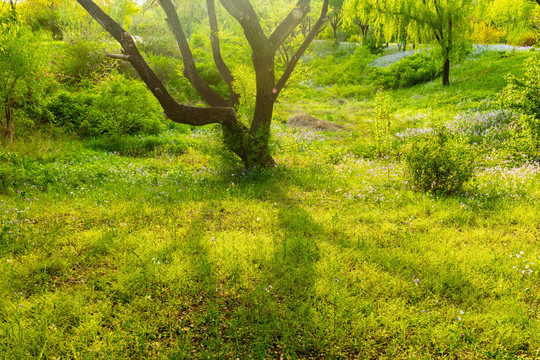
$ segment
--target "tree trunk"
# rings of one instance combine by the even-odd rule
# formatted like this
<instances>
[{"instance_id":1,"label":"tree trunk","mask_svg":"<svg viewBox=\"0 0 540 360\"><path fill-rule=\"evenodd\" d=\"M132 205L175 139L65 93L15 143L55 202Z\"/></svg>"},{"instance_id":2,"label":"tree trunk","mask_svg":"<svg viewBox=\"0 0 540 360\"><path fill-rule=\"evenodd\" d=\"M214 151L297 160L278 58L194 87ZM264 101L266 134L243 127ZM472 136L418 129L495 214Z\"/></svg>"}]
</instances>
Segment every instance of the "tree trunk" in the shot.
<instances>
[{"instance_id":1,"label":"tree trunk","mask_svg":"<svg viewBox=\"0 0 540 360\"><path fill-rule=\"evenodd\" d=\"M274 86L275 78L274 55L266 46L260 46L266 50L258 52L252 55L256 78L256 102L249 136L251 140L248 163L259 163L264 166L273 165L274 161L269 154L268 144L270 136L270 128L275 100L274 93L276 90Z\"/></svg>"},{"instance_id":2,"label":"tree trunk","mask_svg":"<svg viewBox=\"0 0 540 360\"><path fill-rule=\"evenodd\" d=\"M444 58L443 71L442 78L443 86L448 86L450 83L450 57L452 50L452 20L451 16L448 22L448 42L445 48L444 49Z\"/></svg>"},{"instance_id":3,"label":"tree trunk","mask_svg":"<svg viewBox=\"0 0 540 360\"><path fill-rule=\"evenodd\" d=\"M444 86L448 86L450 83L449 79L450 69L450 60L448 56L446 54L443 66L442 81L442 85Z\"/></svg>"}]
</instances>

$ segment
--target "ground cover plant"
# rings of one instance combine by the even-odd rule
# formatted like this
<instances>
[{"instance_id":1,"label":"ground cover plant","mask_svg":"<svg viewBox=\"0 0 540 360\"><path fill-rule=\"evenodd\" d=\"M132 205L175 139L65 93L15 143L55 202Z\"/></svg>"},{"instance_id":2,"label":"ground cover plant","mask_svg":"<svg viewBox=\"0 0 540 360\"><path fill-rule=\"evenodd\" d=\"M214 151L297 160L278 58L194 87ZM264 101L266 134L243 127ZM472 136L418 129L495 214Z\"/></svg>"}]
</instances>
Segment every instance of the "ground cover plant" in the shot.
<instances>
[{"instance_id":1,"label":"ground cover plant","mask_svg":"<svg viewBox=\"0 0 540 360\"><path fill-rule=\"evenodd\" d=\"M330 133L288 126L276 120L270 145L279 166L271 170L247 171L222 149L219 128L170 127L158 133L82 139L75 133L45 127L33 134L31 143L22 134L17 141L3 143L0 204L0 357L4 359L46 358L119 359L154 358L434 358L535 358L540 356L538 242L540 165L517 145L520 114L498 108L496 99L506 84L496 74L513 73L517 77L527 53L485 53L473 56L454 68L450 88L441 89L437 80L405 89L390 90L361 99L346 98L306 85L304 94L291 88L291 100L278 103L277 116L301 110L345 126L346 130ZM457 184L420 190L408 170L407 144L414 140L438 142L443 127L449 143L474 157L474 168Z\"/></svg>"},{"instance_id":2,"label":"ground cover plant","mask_svg":"<svg viewBox=\"0 0 540 360\"><path fill-rule=\"evenodd\" d=\"M399 50L395 44L374 56L368 46L383 48L371 27L366 45L317 40L306 52L275 104L268 147L278 166L268 169L248 169L225 147L219 125L195 127L165 120L157 103L132 70L107 58L103 52L118 52L97 28L55 27L67 41L54 40L45 32L24 30L24 18L11 17L22 6L38 2L0 6L1 31L15 31L34 51L16 51L22 42L0 40L0 79L14 83L9 60L24 64L9 104L10 124L0 147L0 359L251 359L442 359L535 359L540 357L539 219L540 169L538 149L537 52L478 46L452 65L449 85L443 88L429 47L417 47L417 54L392 64ZM186 78L176 76L184 70L158 11L150 7L140 14L151 19L131 18L125 10L136 12L136 4L112 2L107 10L134 33L149 35L147 43L137 43L172 95L195 108L203 105ZM232 87L241 97L237 111L239 121L249 122L255 103L255 84L240 26L228 25L220 32L238 80ZM195 2L186 2L181 15L203 78L223 96L229 91L212 66L207 16ZM287 15L291 9L269 2L261 5L264 29L276 26L270 14ZM316 131L308 122L288 124L290 116L309 114L334 125ZM296 39L280 50L284 60L309 31L309 20L300 24ZM94 24L87 16L69 10L80 24ZM26 79L33 74L43 75L34 83ZM330 1L334 12L341 2Z\"/></svg>"}]
</instances>

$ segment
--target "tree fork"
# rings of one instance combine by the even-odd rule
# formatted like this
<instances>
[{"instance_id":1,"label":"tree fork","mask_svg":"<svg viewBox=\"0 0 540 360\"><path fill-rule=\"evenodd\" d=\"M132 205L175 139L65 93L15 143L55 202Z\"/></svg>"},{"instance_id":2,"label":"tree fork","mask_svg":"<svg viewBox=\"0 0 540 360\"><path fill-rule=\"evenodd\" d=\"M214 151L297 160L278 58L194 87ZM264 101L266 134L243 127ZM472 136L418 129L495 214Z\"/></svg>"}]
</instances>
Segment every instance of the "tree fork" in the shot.
<instances>
[{"instance_id":1,"label":"tree fork","mask_svg":"<svg viewBox=\"0 0 540 360\"><path fill-rule=\"evenodd\" d=\"M221 4L241 25L252 50L252 59L255 71L257 87L256 104L250 129L239 122L235 110L230 106L237 103L237 97L232 88L232 75L221 57L218 34L217 22L213 0L206 0L211 24L211 37L214 59L221 75L231 92L231 97L228 102L205 83L196 69L192 53L179 20L177 12L171 0L158 0L167 17L167 21L181 51L186 76L197 91L210 106L206 108L185 106L176 102L143 58L130 34L126 31L91 0L76 0L80 5L107 31L119 42L123 49L123 53L109 55L110 57L126 61L131 64L162 106L165 116L175 122L198 126L216 123L221 124L223 132L225 145L232 151L239 156L247 167L270 167L276 165L269 152L268 144L274 103L285 85L299 60L326 20L328 9L328 0L323 0L321 14L317 22L286 66L284 73L276 85L275 72L275 60L276 52L286 39L302 21L310 10L310 0L298 0L296 6L276 28L271 35L267 38L249 0L220 0Z\"/></svg>"}]
</instances>

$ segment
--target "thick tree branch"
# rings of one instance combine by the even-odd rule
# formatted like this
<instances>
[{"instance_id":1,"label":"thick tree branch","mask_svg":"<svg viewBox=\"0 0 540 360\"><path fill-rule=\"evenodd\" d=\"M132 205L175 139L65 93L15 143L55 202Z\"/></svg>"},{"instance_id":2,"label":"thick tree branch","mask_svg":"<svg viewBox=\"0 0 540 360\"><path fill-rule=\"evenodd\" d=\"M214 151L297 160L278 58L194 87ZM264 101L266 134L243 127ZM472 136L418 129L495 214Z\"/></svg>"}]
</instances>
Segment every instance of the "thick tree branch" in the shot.
<instances>
[{"instance_id":1,"label":"thick tree branch","mask_svg":"<svg viewBox=\"0 0 540 360\"><path fill-rule=\"evenodd\" d=\"M107 57L111 58L125 61L129 61L130 57L129 55L121 54L106 54Z\"/></svg>"},{"instance_id":2,"label":"thick tree branch","mask_svg":"<svg viewBox=\"0 0 540 360\"><path fill-rule=\"evenodd\" d=\"M131 35L127 32L104 12L91 0L77 0L80 5L108 32L118 41L123 48L125 59L130 62L147 86L160 103L167 117L176 122L197 126L215 123L220 123L227 127L235 127L237 122L235 111L229 107L223 107L201 108L184 106L176 102L169 93L165 87L148 65L138 50Z\"/></svg>"},{"instance_id":3,"label":"thick tree branch","mask_svg":"<svg viewBox=\"0 0 540 360\"><path fill-rule=\"evenodd\" d=\"M275 53L281 44L290 36L293 31L301 22L310 11L309 3L310 5L310 0L299 0L295 7L288 15L279 25L274 31L269 38L273 54Z\"/></svg>"},{"instance_id":4,"label":"thick tree branch","mask_svg":"<svg viewBox=\"0 0 540 360\"><path fill-rule=\"evenodd\" d=\"M328 4L328 0L324 0L320 16L318 20L312 28L308 35L306 37L304 41L292 57L283 74L277 83L275 87L274 96L275 100L289 79L297 64L301 57L307 49L309 45L318 33L320 29L324 24L327 20Z\"/></svg>"},{"instance_id":5,"label":"thick tree branch","mask_svg":"<svg viewBox=\"0 0 540 360\"><path fill-rule=\"evenodd\" d=\"M180 49L184 66L184 74L207 103L212 106L220 106L225 107L229 106L228 102L205 82L200 76L196 68L192 53L179 20L178 15L174 6L170 0L159 0L160 5L166 14L168 23Z\"/></svg>"},{"instance_id":6,"label":"thick tree branch","mask_svg":"<svg viewBox=\"0 0 540 360\"><path fill-rule=\"evenodd\" d=\"M238 105L239 101L239 96L234 90L232 84L234 80L230 70L225 63L221 55L220 45L219 38L219 31L216 13L215 10L215 0L207 0L207 7L211 31L210 39L211 43L214 61L221 76L223 80L227 85L229 89L230 95L229 103L233 106Z\"/></svg>"}]
</instances>

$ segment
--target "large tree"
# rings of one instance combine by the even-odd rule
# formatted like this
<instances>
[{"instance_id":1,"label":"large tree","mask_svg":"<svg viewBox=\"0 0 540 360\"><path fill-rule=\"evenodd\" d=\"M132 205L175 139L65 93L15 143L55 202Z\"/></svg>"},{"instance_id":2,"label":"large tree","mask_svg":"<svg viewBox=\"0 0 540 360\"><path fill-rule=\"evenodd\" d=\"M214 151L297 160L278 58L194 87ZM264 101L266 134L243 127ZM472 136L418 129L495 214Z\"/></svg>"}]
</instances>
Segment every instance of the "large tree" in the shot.
<instances>
[{"instance_id":1,"label":"large tree","mask_svg":"<svg viewBox=\"0 0 540 360\"><path fill-rule=\"evenodd\" d=\"M279 48L306 16L310 10L310 0L299 0L279 25L267 37L256 12L249 0L219 0L222 6L241 26L252 51L252 59L256 80L256 100L250 127L246 126L238 120L235 107L238 103L238 95L234 91L232 74L221 56L219 30L214 0L206 0L207 9L211 33L211 42L214 61L223 80L229 87L230 96L227 100L210 87L201 77L197 71L192 53L176 9L171 0L157 0L166 15L166 19L179 47L184 65L184 74L204 100L210 106L203 108L183 105L175 101L141 55L131 35L91 0L76 0L96 21L120 43L124 53L110 56L130 62L134 68L160 103L166 116L175 122L196 126L200 126L214 123L221 124L226 146L240 157L247 167L268 167L276 165L269 152L268 144L274 104L290 77L300 58L325 22L328 9L328 0L323 0L318 20L289 61L281 77L276 78L275 67L276 54Z\"/></svg>"}]
</instances>

